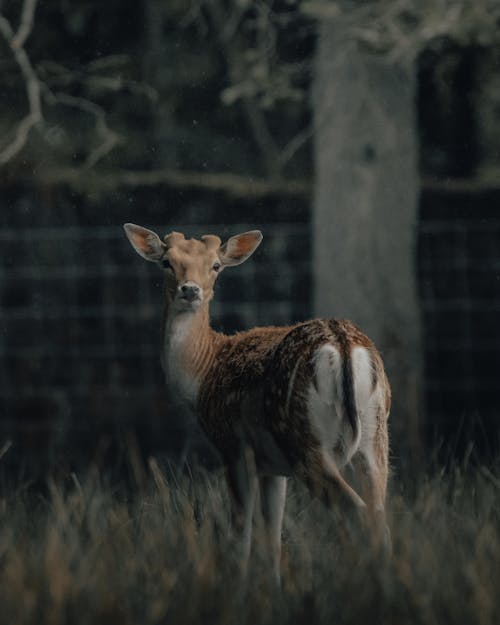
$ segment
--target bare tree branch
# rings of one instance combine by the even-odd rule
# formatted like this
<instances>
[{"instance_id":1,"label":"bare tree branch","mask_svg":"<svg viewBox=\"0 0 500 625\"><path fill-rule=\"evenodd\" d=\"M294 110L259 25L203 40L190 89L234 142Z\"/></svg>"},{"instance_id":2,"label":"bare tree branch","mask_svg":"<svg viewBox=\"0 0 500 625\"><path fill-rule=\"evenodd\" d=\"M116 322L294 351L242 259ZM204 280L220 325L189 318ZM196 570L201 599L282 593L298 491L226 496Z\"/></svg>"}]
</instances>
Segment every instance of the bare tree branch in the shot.
<instances>
[{"instance_id":1,"label":"bare tree branch","mask_svg":"<svg viewBox=\"0 0 500 625\"><path fill-rule=\"evenodd\" d=\"M391 61L410 62L425 48L444 37L448 37L465 44L477 42L499 43L500 39L498 24L500 17L500 5L498 0L412 0L381 0L355 4L348 0L339 0L335 2L328 0L302 0L301 9L305 14L317 19L332 19L342 22L350 31L353 37L376 53L387 54Z\"/></svg>"},{"instance_id":2,"label":"bare tree branch","mask_svg":"<svg viewBox=\"0 0 500 625\"><path fill-rule=\"evenodd\" d=\"M245 94L242 98L243 110L246 116L254 138L264 161L268 175L272 178L279 178L281 173L278 160L279 154L279 148L268 126L264 113L253 95ZM241 7L236 12L236 17L231 20L231 15L227 15L221 8L221 4L216 0L208 0L206 4L220 44L227 60L229 72L232 82L240 82L238 56L241 56L241 51L237 50L234 40L235 31L227 25L240 23L242 15ZM259 19L268 19L268 15L259 11Z\"/></svg>"},{"instance_id":3,"label":"bare tree branch","mask_svg":"<svg viewBox=\"0 0 500 625\"><path fill-rule=\"evenodd\" d=\"M279 149L270 131L266 121L264 113L254 98L247 96L242 99L243 108L250 125L254 137L262 156L265 161L266 169L271 178L280 176L279 157Z\"/></svg>"},{"instance_id":4,"label":"bare tree branch","mask_svg":"<svg viewBox=\"0 0 500 625\"><path fill-rule=\"evenodd\" d=\"M314 128L311 124L293 137L283 148L278 158L281 170L291 160L298 150L306 144L312 137L314 133Z\"/></svg>"},{"instance_id":5,"label":"bare tree branch","mask_svg":"<svg viewBox=\"0 0 500 625\"><path fill-rule=\"evenodd\" d=\"M85 161L83 168L88 169L92 167L122 141L122 137L117 133L110 129L106 121L106 114L103 108L91 101L81 97L72 96L62 93L52 93L48 87L45 86L46 97L50 104L54 105L58 103L81 110L93 116L95 121L96 134L101 138L100 144L90 152Z\"/></svg>"},{"instance_id":6,"label":"bare tree branch","mask_svg":"<svg viewBox=\"0 0 500 625\"><path fill-rule=\"evenodd\" d=\"M40 91L40 83L29 58L23 46L32 29L36 0L25 0L23 7L21 25L15 36L10 23L5 17L0 15L0 32L11 49L15 60L25 80L29 108L29 112L16 127L14 139L0 152L0 166L6 163L22 150L25 145L31 130L42 118Z\"/></svg>"},{"instance_id":7,"label":"bare tree branch","mask_svg":"<svg viewBox=\"0 0 500 625\"><path fill-rule=\"evenodd\" d=\"M58 103L78 109L94 117L95 132L100 143L87 155L83 168L88 169L94 166L118 144L122 141L122 137L108 126L105 109L88 99L59 92L54 93L45 82L41 80L26 51L24 46L34 27L37 0L24 0L22 8L19 28L15 31L7 18L0 14L0 32L12 52L13 58L24 81L29 109L27 114L17 123L12 132L14 138L7 137L0 152L0 166L6 164L23 149L34 126L43 120L42 105L42 95L45 102L51 105ZM87 88L96 91L117 91L126 88L132 92L145 96L154 101L158 95L154 90L134 81L128 81L119 77L96 75L92 73L127 61L125 55L114 56L90 62L87 68L80 72L71 71L55 63L48 62L39 66L42 77L46 68L56 76L54 83L65 86L86 84Z\"/></svg>"},{"instance_id":8,"label":"bare tree branch","mask_svg":"<svg viewBox=\"0 0 500 625\"><path fill-rule=\"evenodd\" d=\"M228 173L207 173L166 169L147 171L141 171L121 170L103 173L82 168L66 168L60 169L41 170L40 174L44 183L53 184L65 183L77 190L85 191L91 188L97 192L113 191L120 187L136 187L164 185L174 188L187 189L198 189L224 193L233 197L252 199L277 196L309 198L311 191L311 185L309 181L278 181L251 178Z\"/></svg>"},{"instance_id":9,"label":"bare tree branch","mask_svg":"<svg viewBox=\"0 0 500 625\"><path fill-rule=\"evenodd\" d=\"M128 61L128 57L124 55L113 55L92 61L85 67L77 71L66 67L62 64L47 60L40 62L37 66L38 73L50 88L64 88L76 85L85 85L89 91L101 92L106 91L120 91L127 90L133 94L143 96L155 103L158 99L158 91L146 83L126 79L121 76L98 75L91 72L115 67Z\"/></svg>"},{"instance_id":10,"label":"bare tree branch","mask_svg":"<svg viewBox=\"0 0 500 625\"><path fill-rule=\"evenodd\" d=\"M22 11L20 25L18 30L12 40L11 45L14 48L21 48L23 47L33 28L35 11L36 10L37 0L25 0Z\"/></svg>"}]
</instances>

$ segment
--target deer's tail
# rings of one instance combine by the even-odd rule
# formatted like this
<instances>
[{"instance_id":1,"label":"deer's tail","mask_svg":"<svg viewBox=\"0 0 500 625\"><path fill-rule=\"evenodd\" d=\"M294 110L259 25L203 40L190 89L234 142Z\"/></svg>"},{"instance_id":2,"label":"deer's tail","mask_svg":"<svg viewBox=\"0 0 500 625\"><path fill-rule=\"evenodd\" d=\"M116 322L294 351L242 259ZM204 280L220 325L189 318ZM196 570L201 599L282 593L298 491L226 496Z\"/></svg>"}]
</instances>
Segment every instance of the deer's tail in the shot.
<instances>
[{"instance_id":1,"label":"deer's tail","mask_svg":"<svg viewBox=\"0 0 500 625\"><path fill-rule=\"evenodd\" d=\"M359 409L367 402L372 390L372 365L369 352L365 348L357 346L353 347L326 343L317 351L315 366L315 386L322 401L335 409L338 416L349 425L352 431L352 446L357 448L361 434L361 425L359 413Z\"/></svg>"}]
</instances>

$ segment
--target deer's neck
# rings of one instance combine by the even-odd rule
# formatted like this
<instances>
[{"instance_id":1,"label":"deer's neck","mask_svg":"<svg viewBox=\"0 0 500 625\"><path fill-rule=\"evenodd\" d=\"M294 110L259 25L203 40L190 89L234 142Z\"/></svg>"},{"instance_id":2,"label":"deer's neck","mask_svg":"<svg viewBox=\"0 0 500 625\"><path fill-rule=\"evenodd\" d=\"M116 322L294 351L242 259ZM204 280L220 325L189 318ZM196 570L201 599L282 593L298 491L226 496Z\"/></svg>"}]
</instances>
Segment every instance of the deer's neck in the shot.
<instances>
[{"instance_id":1,"label":"deer's neck","mask_svg":"<svg viewBox=\"0 0 500 625\"><path fill-rule=\"evenodd\" d=\"M208 375L224 337L211 329L209 321L209 305L207 301L195 311L174 311L167 303L164 318L163 362L168 382L176 393L178 393L191 404L195 404L200 386L204 378Z\"/></svg>"}]
</instances>

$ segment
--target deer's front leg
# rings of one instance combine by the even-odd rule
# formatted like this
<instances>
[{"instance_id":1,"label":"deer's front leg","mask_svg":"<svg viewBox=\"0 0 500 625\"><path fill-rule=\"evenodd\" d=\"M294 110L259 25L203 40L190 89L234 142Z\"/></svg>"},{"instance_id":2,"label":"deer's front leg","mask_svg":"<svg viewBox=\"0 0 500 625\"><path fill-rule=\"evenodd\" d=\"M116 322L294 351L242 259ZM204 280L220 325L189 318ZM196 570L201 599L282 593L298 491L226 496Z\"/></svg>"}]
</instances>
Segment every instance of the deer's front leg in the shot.
<instances>
[{"instance_id":1,"label":"deer's front leg","mask_svg":"<svg viewBox=\"0 0 500 625\"><path fill-rule=\"evenodd\" d=\"M239 455L227 462L226 473L228 485L232 500L232 523L233 529L237 534L240 552L239 562L242 575L246 576L251 547L253 515L258 483L253 454L250 449L243 450Z\"/></svg>"}]
</instances>

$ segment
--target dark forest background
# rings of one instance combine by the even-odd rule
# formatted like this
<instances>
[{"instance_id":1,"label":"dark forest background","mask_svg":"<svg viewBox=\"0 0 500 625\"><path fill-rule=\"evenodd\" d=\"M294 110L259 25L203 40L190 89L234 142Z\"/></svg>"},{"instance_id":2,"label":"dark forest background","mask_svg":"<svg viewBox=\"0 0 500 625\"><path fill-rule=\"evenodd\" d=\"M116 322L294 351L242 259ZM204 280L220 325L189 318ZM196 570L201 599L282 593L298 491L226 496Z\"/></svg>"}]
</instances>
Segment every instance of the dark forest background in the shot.
<instances>
[{"instance_id":1,"label":"dark forest background","mask_svg":"<svg viewBox=\"0 0 500 625\"><path fill-rule=\"evenodd\" d=\"M376 341L387 363L394 394L392 420L394 464L403 464L436 444L442 456L473 454L484 460L497 453L500 388L500 87L497 3L482 2L252 2L245 0L35 1L0 1L0 242L0 454L4 465L27 473L129 454L182 456L192 425L169 404L159 363L161 276L133 254L120 226L129 220L164 233L175 228L196 236L210 231L226 237L253 226L262 229L265 240L254 260L222 277L213 307L214 327L230 332L257 324L288 323L316 315L353 317ZM189 453L209 457L204 446L192 444Z\"/></svg>"}]
</instances>

